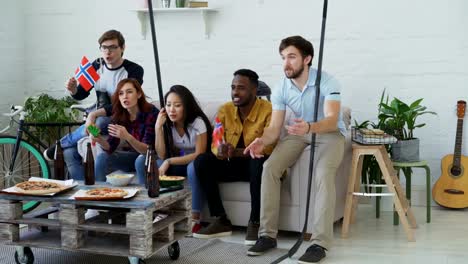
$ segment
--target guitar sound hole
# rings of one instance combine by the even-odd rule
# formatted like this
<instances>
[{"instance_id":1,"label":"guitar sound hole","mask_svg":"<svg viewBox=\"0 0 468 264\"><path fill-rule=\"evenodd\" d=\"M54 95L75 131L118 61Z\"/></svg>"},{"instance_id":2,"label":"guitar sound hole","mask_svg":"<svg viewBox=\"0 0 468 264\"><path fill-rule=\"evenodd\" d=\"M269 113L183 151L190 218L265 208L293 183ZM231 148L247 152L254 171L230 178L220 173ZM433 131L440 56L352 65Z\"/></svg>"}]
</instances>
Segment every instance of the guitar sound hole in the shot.
<instances>
[{"instance_id":1,"label":"guitar sound hole","mask_svg":"<svg viewBox=\"0 0 468 264\"><path fill-rule=\"evenodd\" d=\"M447 193L457 195L463 195L464 193L464 191L455 189L445 189L444 191Z\"/></svg>"},{"instance_id":2,"label":"guitar sound hole","mask_svg":"<svg viewBox=\"0 0 468 264\"><path fill-rule=\"evenodd\" d=\"M454 176L459 176L461 173L461 168L459 167L452 167L451 170L451 174Z\"/></svg>"}]
</instances>

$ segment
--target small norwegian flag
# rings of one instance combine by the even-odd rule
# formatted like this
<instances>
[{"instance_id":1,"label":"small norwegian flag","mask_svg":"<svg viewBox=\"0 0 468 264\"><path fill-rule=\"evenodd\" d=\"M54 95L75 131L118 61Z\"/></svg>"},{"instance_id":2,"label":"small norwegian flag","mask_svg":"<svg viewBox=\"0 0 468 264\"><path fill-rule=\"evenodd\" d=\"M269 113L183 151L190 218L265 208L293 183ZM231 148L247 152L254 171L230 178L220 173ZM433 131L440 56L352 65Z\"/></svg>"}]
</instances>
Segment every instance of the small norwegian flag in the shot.
<instances>
[{"instance_id":1,"label":"small norwegian flag","mask_svg":"<svg viewBox=\"0 0 468 264\"><path fill-rule=\"evenodd\" d=\"M91 90L92 88L99 79L100 77L96 70L84 55L79 66L76 70L75 73L75 79L77 79L81 86L87 91Z\"/></svg>"},{"instance_id":2,"label":"small norwegian flag","mask_svg":"<svg viewBox=\"0 0 468 264\"><path fill-rule=\"evenodd\" d=\"M215 119L215 123L212 136L213 145L216 147L224 143L224 129L222 124L219 118L217 116Z\"/></svg>"}]
</instances>

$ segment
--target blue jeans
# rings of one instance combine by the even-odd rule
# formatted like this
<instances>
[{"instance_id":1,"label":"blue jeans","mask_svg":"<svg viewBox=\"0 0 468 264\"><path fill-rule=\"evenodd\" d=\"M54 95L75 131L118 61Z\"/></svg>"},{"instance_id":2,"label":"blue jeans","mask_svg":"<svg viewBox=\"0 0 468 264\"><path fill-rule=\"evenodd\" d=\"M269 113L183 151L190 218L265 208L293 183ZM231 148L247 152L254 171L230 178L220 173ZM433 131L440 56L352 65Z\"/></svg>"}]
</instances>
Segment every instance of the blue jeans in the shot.
<instances>
[{"instance_id":1,"label":"blue jeans","mask_svg":"<svg viewBox=\"0 0 468 264\"><path fill-rule=\"evenodd\" d=\"M192 193L192 212L201 212L204 204L205 198L201 190L200 184L195 172L193 161L186 165L171 165L166 173L167 175L176 176L188 176L188 178ZM163 160L158 159L157 162L158 166L162 166Z\"/></svg>"},{"instance_id":2,"label":"blue jeans","mask_svg":"<svg viewBox=\"0 0 468 264\"><path fill-rule=\"evenodd\" d=\"M110 172L117 170L121 170L127 172L131 172L136 171L138 183L144 185L146 180L144 168L145 156L136 152L122 151L117 151L109 155L107 152L102 152L98 154L95 160L95 173L96 181L106 181L106 175Z\"/></svg>"},{"instance_id":3,"label":"blue jeans","mask_svg":"<svg viewBox=\"0 0 468 264\"><path fill-rule=\"evenodd\" d=\"M70 177L71 178L77 180L84 180L84 170L82 162L82 158L79 154L77 150L77 142L81 139L87 136L85 124L79 127L59 140L64 153L64 158ZM110 117L97 117L96 124L100 129L103 135L107 134L107 127L110 122Z\"/></svg>"},{"instance_id":4,"label":"blue jeans","mask_svg":"<svg viewBox=\"0 0 468 264\"><path fill-rule=\"evenodd\" d=\"M79 153L78 152L76 145L75 147L68 148L63 150L64 160L67 166L68 172L71 179L78 180L84 180L84 167L82 163L82 159Z\"/></svg>"}]
</instances>

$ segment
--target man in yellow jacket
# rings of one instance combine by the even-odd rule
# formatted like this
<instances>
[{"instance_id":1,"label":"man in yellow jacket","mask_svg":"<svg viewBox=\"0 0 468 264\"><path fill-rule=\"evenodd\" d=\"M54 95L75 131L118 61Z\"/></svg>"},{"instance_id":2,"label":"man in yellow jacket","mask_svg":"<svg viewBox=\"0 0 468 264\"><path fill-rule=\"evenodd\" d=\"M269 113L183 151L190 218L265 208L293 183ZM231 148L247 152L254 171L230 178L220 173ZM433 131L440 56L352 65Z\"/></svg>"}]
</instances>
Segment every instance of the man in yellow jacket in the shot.
<instances>
[{"instance_id":1,"label":"man in yellow jacket","mask_svg":"<svg viewBox=\"0 0 468 264\"><path fill-rule=\"evenodd\" d=\"M208 238L232 235L232 226L225 212L220 196L218 182L250 181L251 210L245 243L249 245L254 245L258 237L258 233L260 213L260 192L263 163L272 151L274 144L267 146L264 150L264 157L260 159L253 159L249 156L243 154L244 149L256 138L262 135L264 128L269 126L272 112L272 107L269 101L257 98L258 76L253 70L241 69L235 72L231 87L231 93L232 101L221 106L218 112L218 117L224 129L224 141L221 145L212 144L212 152L203 154L197 157L194 164L196 173L200 183L202 191L205 193L207 202L212 216L217 217L213 223L192 235L198 238Z\"/></svg>"}]
</instances>

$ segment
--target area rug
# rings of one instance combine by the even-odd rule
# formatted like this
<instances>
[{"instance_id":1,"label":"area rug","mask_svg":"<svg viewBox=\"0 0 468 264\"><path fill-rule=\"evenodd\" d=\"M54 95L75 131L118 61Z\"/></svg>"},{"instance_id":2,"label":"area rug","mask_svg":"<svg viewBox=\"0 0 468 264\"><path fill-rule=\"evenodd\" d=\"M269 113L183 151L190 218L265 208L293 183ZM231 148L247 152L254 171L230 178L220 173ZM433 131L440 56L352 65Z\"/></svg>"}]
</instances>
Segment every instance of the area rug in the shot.
<instances>
[{"instance_id":1,"label":"area rug","mask_svg":"<svg viewBox=\"0 0 468 264\"><path fill-rule=\"evenodd\" d=\"M170 259L166 248L161 249L152 257L144 262L148 264L188 264L192 263L201 264L246 264L269 263L287 252L287 249L276 249L263 256L250 257L246 256L247 246L240 244L225 242L219 239L203 240L192 238L185 238L179 241L180 247L180 255L179 259L174 261ZM125 264L129 262L127 258L102 255L97 255L59 250L52 250L36 248L32 248L35 260L33 264ZM15 247L10 246L0 245L0 263L15 263L14 257Z\"/></svg>"}]
</instances>

